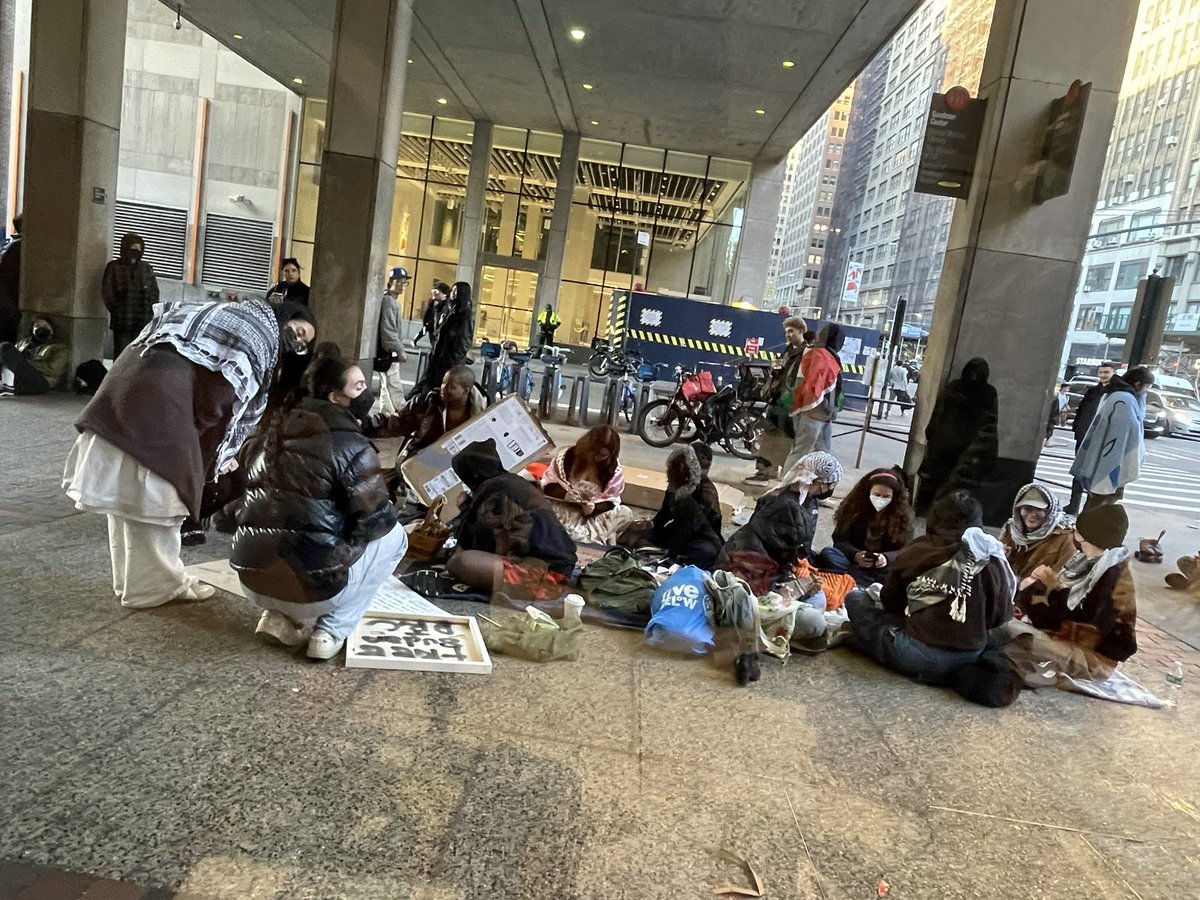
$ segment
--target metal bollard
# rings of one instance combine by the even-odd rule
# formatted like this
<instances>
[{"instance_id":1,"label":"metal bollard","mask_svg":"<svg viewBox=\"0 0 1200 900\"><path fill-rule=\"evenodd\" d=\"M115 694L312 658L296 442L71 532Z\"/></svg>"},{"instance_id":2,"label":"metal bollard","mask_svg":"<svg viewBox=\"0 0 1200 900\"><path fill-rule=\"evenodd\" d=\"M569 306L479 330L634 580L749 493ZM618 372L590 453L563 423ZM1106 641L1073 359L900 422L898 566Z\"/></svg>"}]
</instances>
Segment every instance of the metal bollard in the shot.
<instances>
[{"instance_id":1,"label":"metal bollard","mask_svg":"<svg viewBox=\"0 0 1200 900\"><path fill-rule=\"evenodd\" d=\"M588 423L588 409L590 397L590 375L586 373L570 376L573 382L569 399L567 414L567 423L586 427Z\"/></svg>"}]
</instances>

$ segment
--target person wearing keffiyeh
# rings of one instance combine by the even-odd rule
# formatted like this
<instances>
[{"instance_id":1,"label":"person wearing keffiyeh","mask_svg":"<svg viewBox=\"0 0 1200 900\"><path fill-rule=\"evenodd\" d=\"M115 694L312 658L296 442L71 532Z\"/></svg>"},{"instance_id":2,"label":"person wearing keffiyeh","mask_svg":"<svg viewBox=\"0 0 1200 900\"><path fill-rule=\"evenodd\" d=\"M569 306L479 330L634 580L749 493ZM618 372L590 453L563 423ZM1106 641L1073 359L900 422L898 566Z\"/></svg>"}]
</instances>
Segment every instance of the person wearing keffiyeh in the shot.
<instances>
[{"instance_id":1,"label":"person wearing keffiyeh","mask_svg":"<svg viewBox=\"0 0 1200 900\"><path fill-rule=\"evenodd\" d=\"M1045 487L1032 483L1020 488L1014 500L1012 517L1005 525L1000 536L1010 564L1019 580L1031 574L1038 567L1044 565L1056 571L1075 553L1073 518L1064 513L1059 499Z\"/></svg>"},{"instance_id":2,"label":"person wearing keffiyeh","mask_svg":"<svg viewBox=\"0 0 1200 900\"><path fill-rule=\"evenodd\" d=\"M284 356L306 353L315 336L315 323L306 309L292 303L274 307L264 302L181 304L157 309L154 317L114 365L75 424L80 434L67 458L62 486L79 509L107 516L115 596L127 608L152 608L179 598L204 599L213 591L185 574L180 556L180 525L187 515L198 518L204 482L236 468L236 453L263 415L272 382Z\"/></svg>"}]
</instances>

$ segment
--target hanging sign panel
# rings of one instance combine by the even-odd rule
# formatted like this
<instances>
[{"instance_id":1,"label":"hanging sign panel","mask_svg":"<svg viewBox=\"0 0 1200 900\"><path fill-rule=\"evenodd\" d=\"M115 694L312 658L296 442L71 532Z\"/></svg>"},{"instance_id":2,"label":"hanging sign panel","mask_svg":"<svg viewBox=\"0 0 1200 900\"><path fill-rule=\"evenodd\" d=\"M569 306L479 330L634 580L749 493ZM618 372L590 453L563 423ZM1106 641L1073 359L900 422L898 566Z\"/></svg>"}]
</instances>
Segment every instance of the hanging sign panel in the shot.
<instances>
[{"instance_id":1,"label":"hanging sign panel","mask_svg":"<svg viewBox=\"0 0 1200 900\"><path fill-rule=\"evenodd\" d=\"M970 193L986 110L986 99L972 99L964 87L955 87L944 94L932 94L914 190L921 193L965 199Z\"/></svg>"}]
</instances>

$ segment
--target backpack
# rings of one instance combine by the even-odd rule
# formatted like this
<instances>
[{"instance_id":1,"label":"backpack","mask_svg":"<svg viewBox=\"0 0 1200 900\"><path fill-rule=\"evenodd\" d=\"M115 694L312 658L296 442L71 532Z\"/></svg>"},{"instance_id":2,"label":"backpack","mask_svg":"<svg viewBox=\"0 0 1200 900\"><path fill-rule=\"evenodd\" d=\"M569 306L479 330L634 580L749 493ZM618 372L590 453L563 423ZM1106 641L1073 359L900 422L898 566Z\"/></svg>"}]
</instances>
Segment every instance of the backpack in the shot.
<instances>
[{"instance_id":1,"label":"backpack","mask_svg":"<svg viewBox=\"0 0 1200 900\"><path fill-rule=\"evenodd\" d=\"M648 645L674 652L696 655L705 654L715 646L712 603L705 581L709 576L696 566L690 565L679 569L654 593L651 610L652 616L645 630L646 641ZM729 597L731 608L726 611L729 624L744 624L750 652L755 650L755 607L747 589L737 598ZM741 608L732 608L740 602Z\"/></svg>"},{"instance_id":2,"label":"backpack","mask_svg":"<svg viewBox=\"0 0 1200 900\"><path fill-rule=\"evenodd\" d=\"M595 609L607 611L624 620L627 624L643 626L648 622L652 598L659 585L650 573L639 567L634 555L624 548L616 548L605 556L587 565L579 576L578 586L586 594L588 605Z\"/></svg>"},{"instance_id":3,"label":"backpack","mask_svg":"<svg viewBox=\"0 0 1200 900\"><path fill-rule=\"evenodd\" d=\"M74 388L77 393L90 396L95 394L108 371L101 360L93 359L82 363L76 368L75 375Z\"/></svg>"}]
</instances>

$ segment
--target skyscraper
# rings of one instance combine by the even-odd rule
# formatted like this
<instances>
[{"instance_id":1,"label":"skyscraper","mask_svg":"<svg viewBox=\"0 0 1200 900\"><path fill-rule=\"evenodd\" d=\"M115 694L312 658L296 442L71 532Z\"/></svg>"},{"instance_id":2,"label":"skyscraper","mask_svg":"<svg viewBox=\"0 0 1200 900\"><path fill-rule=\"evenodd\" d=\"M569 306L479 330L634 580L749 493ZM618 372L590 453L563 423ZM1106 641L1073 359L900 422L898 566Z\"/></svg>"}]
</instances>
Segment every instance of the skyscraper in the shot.
<instances>
[{"instance_id":1,"label":"skyscraper","mask_svg":"<svg viewBox=\"0 0 1200 900\"><path fill-rule=\"evenodd\" d=\"M817 288L822 275L834 200L841 168L854 89L852 84L811 128L789 154L779 221L776 233L770 277L775 287L773 302L777 305L786 305L803 314L809 312L815 305Z\"/></svg>"},{"instance_id":2,"label":"skyscraper","mask_svg":"<svg viewBox=\"0 0 1200 900\"><path fill-rule=\"evenodd\" d=\"M910 322L930 321L955 200L912 193L931 94L960 84L976 95L993 5L989 0L927 0L867 67L858 79L831 226L832 233L817 301L826 316L869 327L886 328L899 297L907 297ZM856 293L845 291L847 267L862 265L861 285Z\"/></svg>"}]
</instances>

